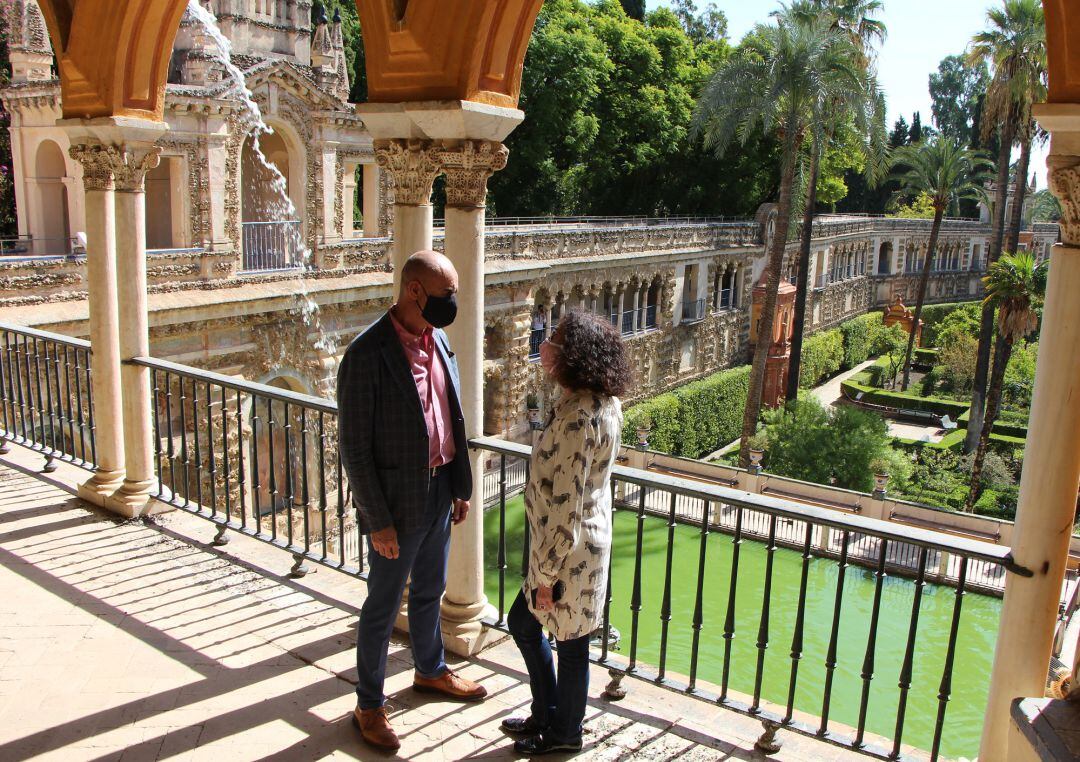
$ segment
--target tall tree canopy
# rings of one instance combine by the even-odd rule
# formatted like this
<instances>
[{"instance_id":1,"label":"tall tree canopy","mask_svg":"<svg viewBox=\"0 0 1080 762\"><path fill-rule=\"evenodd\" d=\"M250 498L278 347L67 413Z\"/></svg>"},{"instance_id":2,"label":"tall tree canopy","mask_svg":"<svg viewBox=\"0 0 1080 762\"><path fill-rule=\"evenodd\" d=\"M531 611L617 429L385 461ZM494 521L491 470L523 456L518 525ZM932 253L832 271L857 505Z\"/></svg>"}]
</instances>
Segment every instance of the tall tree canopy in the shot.
<instances>
[{"instance_id":1,"label":"tall tree canopy","mask_svg":"<svg viewBox=\"0 0 1080 762\"><path fill-rule=\"evenodd\" d=\"M976 144L974 131L976 127L977 113L980 96L985 94L989 81L989 71L984 61L969 63L962 55L950 55L941 60L936 72L930 74L928 85L931 98L934 124L941 133L969 146Z\"/></svg>"},{"instance_id":2,"label":"tall tree canopy","mask_svg":"<svg viewBox=\"0 0 1080 762\"><path fill-rule=\"evenodd\" d=\"M594 4L576 0L547 0L539 13L525 62L521 103L527 119L506 140L512 157L506 169L492 176L490 203L498 215L589 214L669 214L750 215L776 190L777 145L773 136L757 135L740 153L720 160L688 137L695 100L713 70L734 53L724 38L714 36L718 29L710 7L698 16L692 2L675 9L661 8L646 14L643 24L629 19L618 2L607 0ZM696 41L687 30L695 17L705 30Z\"/></svg>"}]
</instances>

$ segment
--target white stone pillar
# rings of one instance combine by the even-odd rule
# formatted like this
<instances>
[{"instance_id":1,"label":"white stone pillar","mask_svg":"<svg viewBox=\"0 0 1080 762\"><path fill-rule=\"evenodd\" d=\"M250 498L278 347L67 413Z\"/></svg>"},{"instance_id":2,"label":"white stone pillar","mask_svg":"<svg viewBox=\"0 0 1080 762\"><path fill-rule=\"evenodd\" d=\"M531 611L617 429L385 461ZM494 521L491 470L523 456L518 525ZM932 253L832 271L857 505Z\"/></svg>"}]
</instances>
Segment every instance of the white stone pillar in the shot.
<instances>
[{"instance_id":1,"label":"white stone pillar","mask_svg":"<svg viewBox=\"0 0 1080 762\"><path fill-rule=\"evenodd\" d=\"M343 210L342 225L340 232L342 240L348 240L354 238L356 234L354 224L354 212L356 197L356 179L355 174L358 165L354 162L345 162L343 170L342 205Z\"/></svg>"},{"instance_id":2,"label":"white stone pillar","mask_svg":"<svg viewBox=\"0 0 1080 762\"><path fill-rule=\"evenodd\" d=\"M152 395L150 369L128 363L132 358L149 355L146 277L145 194L144 182L146 172L158 164L160 151L151 141L135 139L125 140L121 150L113 149L117 243L117 285L124 435L125 477L119 490L106 499L106 507L122 515L131 517L145 514L155 482ZM153 130L149 137L163 130Z\"/></svg>"},{"instance_id":3,"label":"white stone pillar","mask_svg":"<svg viewBox=\"0 0 1080 762\"><path fill-rule=\"evenodd\" d=\"M362 195L363 233L364 238L379 237L386 233L381 229L379 217L380 183L379 175L381 171L379 165L372 163L364 163L362 167Z\"/></svg>"},{"instance_id":4,"label":"white stone pillar","mask_svg":"<svg viewBox=\"0 0 1080 762\"><path fill-rule=\"evenodd\" d=\"M423 139L394 139L375 140L374 147L379 168L392 174L395 191L393 239L391 259L394 268L395 294L399 285L399 272L406 259L415 252L432 248L432 229L433 223L431 199L432 183L440 171L434 141Z\"/></svg>"},{"instance_id":5,"label":"white stone pillar","mask_svg":"<svg viewBox=\"0 0 1080 762\"><path fill-rule=\"evenodd\" d=\"M337 194L337 164L340 160L337 149L339 143L329 141L324 142L320 154L321 175L323 192L322 196L321 219L319 223L319 236L318 245L336 243L341 240L341 232L335 223L335 216L334 201ZM351 215L351 206L348 211Z\"/></svg>"},{"instance_id":6,"label":"white stone pillar","mask_svg":"<svg viewBox=\"0 0 1080 762\"><path fill-rule=\"evenodd\" d=\"M190 245L191 233L189 227L190 207L193 200L189 197L189 193L187 178L187 162L183 157L172 156L162 160L168 161L168 176L171 222L171 247L176 248L183 248Z\"/></svg>"},{"instance_id":7,"label":"white stone pillar","mask_svg":"<svg viewBox=\"0 0 1080 762\"><path fill-rule=\"evenodd\" d=\"M438 160L446 175L446 211L445 254L455 266L459 276L458 317L447 331L457 357L461 382L461 401L467 433L470 438L483 434L483 349L485 300L484 239L485 205L488 177L506 165L508 150L499 142L477 140L445 141L438 152ZM442 606L444 643L453 652L466 655L474 653L484 645L482 619L493 613L484 592L483 545L483 453L474 453L471 457L474 483L470 514L464 523L453 530L446 592Z\"/></svg>"},{"instance_id":8,"label":"white stone pillar","mask_svg":"<svg viewBox=\"0 0 1080 762\"><path fill-rule=\"evenodd\" d=\"M989 762L1004 759L1014 751L1006 749L1012 699L1043 696L1080 481L1080 376L1076 370L1075 349L1080 343L1080 217L1080 106L1069 104L1038 105L1037 119L1052 134L1049 168L1049 187L1062 202L1063 214L1060 224L1062 243L1053 247L1039 346L1036 375L1012 549L1015 562L1033 573L1030 577L1008 574L979 757Z\"/></svg>"},{"instance_id":9,"label":"white stone pillar","mask_svg":"<svg viewBox=\"0 0 1080 762\"><path fill-rule=\"evenodd\" d=\"M113 170L107 147L98 144L73 142L69 154L82 165L86 215L88 309L90 341L92 346L91 387L93 395L96 454L97 461L94 475L77 489L79 496L100 507L105 507L106 498L120 486L124 476L124 452L122 418L118 304L116 272L116 239Z\"/></svg>"}]
</instances>

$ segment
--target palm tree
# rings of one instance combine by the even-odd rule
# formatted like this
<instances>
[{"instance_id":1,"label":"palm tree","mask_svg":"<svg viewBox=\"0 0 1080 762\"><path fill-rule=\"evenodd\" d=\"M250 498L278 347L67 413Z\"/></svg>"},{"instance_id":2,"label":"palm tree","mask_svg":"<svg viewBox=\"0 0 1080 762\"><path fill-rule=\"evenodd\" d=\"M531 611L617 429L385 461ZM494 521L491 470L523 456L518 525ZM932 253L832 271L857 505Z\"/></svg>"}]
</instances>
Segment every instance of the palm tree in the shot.
<instances>
[{"instance_id":1,"label":"palm tree","mask_svg":"<svg viewBox=\"0 0 1080 762\"><path fill-rule=\"evenodd\" d=\"M906 392L909 382L911 360L930 273L933 267L937 242L944 213L953 205L962 199L977 198L981 184L985 178L985 169L991 164L979 154L961 146L955 138L939 135L933 138L902 147L894 153L894 166L907 168L894 177L900 184L899 196L917 196L924 193L930 195L935 213L923 265L916 298L913 326L908 339L901 390Z\"/></svg>"},{"instance_id":2,"label":"palm tree","mask_svg":"<svg viewBox=\"0 0 1080 762\"><path fill-rule=\"evenodd\" d=\"M980 434L971 472L971 484L964 510L971 511L982 491L981 472L991 432L999 410L1005 371L1015 342L1031 333L1038 325L1038 307L1045 287L1046 263L1036 265L1034 257L1030 253L1022 252L1015 254L1006 254L991 266L983 280L986 292L983 305L993 311L996 307L998 336L987 398L986 420Z\"/></svg>"},{"instance_id":3,"label":"palm tree","mask_svg":"<svg viewBox=\"0 0 1080 762\"><path fill-rule=\"evenodd\" d=\"M1039 95L1038 88L1045 78L1046 60L1045 26L1041 0L1003 0L1003 6L987 11L988 28L974 36L967 58L969 64L991 63L994 71L983 106L981 121L984 140L991 136L995 127L999 126L999 155L997 161L996 199L993 205L993 227L987 254L987 266L993 264L1002 253L1011 151L1018 130L1025 131L1031 121L1030 106ZM982 314L970 419L964 450L971 453L979 439L985 411L985 393L994 329L993 311L984 307Z\"/></svg>"},{"instance_id":4,"label":"palm tree","mask_svg":"<svg viewBox=\"0 0 1080 762\"><path fill-rule=\"evenodd\" d=\"M777 219L769 249L766 285L743 424L740 463L749 464L749 439L756 430L761 404L766 356L773 332L777 295L792 210L792 187L801 149L818 115L815 104L824 101L853 105L863 101L867 89L866 78L846 37L826 23L800 24L781 16L773 26L757 25L743 51L720 66L702 93L694 117L694 132L721 156L737 137L743 143L760 127L778 132L783 147L781 163Z\"/></svg>"},{"instance_id":5,"label":"palm tree","mask_svg":"<svg viewBox=\"0 0 1080 762\"><path fill-rule=\"evenodd\" d=\"M816 102L813 123L816 127L811 145L809 173L798 259L795 310L785 398L789 402L796 401L798 394L807 297L809 288L810 251L813 220L816 213L817 187L821 156L833 135L845 122L853 119L869 145L866 155L871 158L886 156L885 103L871 71L874 43L884 41L886 34L885 24L871 17L883 9L881 0L799 0L771 14L775 17L786 16L796 23L811 25L825 23L846 37L854 49L857 61L868 77L866 97L857 114L846 113L838 103ZM868 180L875 185L884 161L867 160L866 164Z\"/></svg>"}]
</instances>

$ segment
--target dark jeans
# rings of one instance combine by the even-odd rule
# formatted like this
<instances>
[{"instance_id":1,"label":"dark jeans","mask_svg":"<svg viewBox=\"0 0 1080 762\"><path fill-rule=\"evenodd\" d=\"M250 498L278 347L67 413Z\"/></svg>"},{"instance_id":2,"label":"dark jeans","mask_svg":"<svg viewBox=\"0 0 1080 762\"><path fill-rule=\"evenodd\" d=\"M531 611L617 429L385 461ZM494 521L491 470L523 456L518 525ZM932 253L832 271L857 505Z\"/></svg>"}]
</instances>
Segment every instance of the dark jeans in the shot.
<instances>
[{"instance_id":1,"label":"dark jeans","mask_svg":"<svg viewBox=\"0 0 1080 762\"><path fill-rule=\"evenodd\" d=\"M508 628L521 653L529 674L532 696L531 715L539 726L548 726L549 730L545 735L556 742L575 742L581 739L588 693L589 673L589 635L565 641L557 640L558 660L558 673L556 677L551 648L540 624L529 609L523 591L519 593L508 614Z\"/></svg>"},{"instance_id":2,"label":"dark jeans","mask_svg":"<svg viewBox=\"0 0 1080 762\"><path fill-rule=\"evenodd\" d=\"M361 709L377 708L385 703L383 690L389 642L407 580L409 585L408 615L411 645L416 672L423 677L434 678L446 672L440 625L440 601L445 590L451 526L451 478L449 470L443 470L431 483L427 508L428 524L419 531L398 535L399 555L397 559L388 559L378 554L368 538L369 573L367 583L367 596L360 613L357 638L358 704Z\"/></svg>"}]
</instances>

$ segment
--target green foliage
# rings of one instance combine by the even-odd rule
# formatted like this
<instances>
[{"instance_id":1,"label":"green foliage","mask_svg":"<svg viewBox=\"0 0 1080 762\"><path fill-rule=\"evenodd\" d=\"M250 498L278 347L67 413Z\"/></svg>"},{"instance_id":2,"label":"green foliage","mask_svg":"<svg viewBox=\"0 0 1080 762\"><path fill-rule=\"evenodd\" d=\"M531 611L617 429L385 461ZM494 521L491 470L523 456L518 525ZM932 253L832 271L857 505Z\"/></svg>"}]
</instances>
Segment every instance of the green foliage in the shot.
<instances>
[{"instance_id":1,"label":"green foliage","mask_svg":"<svg viewBox=\"0 0 1080 762\"><path fill-rule=\"evenodd\" d=\"M909 204L897 206L896 212L888 216L899 218L912 219L933 219L935 215L933 196L929 193L924 191L919 193L917 197Z\"/></svg>"},{"instance_id":2,"label":"green foliage","mask_svg":"<svg viewBox=\"0 0 1080 762\"><path fill-rule=\"evenodd\" d=\"M1032 204L1030 216L1032 222L1056 222L1062 217L1062 210L1060 202L1049 189L1042 189L1035 192L1032 197Z\"/></svg>"},{"instance_id":3,"label":"green foliage","mask_svg":"<svg viewBox=\"0 0 1080 762\"><path fill-rule=\"evenodd\" d=\"M929 74L929 91L932 102L932 110L934 122L940 132L966 145L974 145L976 137L974 131L979 96L985 94L989 81L989 72L985 62L968 63L962 55L950 55L941 60L937 72Z\"/></svg>"},{"instance_id":4,"label":"green foliage","mask_svg":"<svg viewBox=\"0 0 1080 762\"><path fill-rule=\"evenodd\" d=\"M738 437L741 432L742 416L749 385L750 366L740 367L722 371L678 389L635 405L626 412L624 422L624 443L633 445L636 441L635 429L646 416L652 422L651 449L678 455L697 458Z\"/></svg>"},{"instance_id":5,"label":"green foliage","mask_svg":"<svg viewBox=\"0 0 1080 762\"><path fill-rule=\"evenodd\" d=\"M977 339L980 330L981 306L978 302L961 305L942 317L935 324L924 326L924 335L926 343L943 348L947 347L962 337ZM932 308L926 307L923 312L924 316Z\"/></svg>"},{"instance_id":6,"label":"green foliage","mask_svg":"<svg viewBox=\"0 0 1080 762\"><path fill-rule=\"evenodd\" d=\"M579 0L547 0L540 10L525 60L520 106L528 116L506 141L513 160L490 180L490 201L500 215L591 214L704 215L750 215L775 192L778 158L775 137L763 134L753 135L739 155L723 162L688 136L695 102L712 71L734 55L723 35L726 21L711 5L700 13L688 2L647 12L642 23L629 18L617 1L590 3Z\"/></svg>"},{"instance_id":7,"label":"green foliage","mask_svg":"<svg viewBox=\"0 0 1080 762\"><path fill-rule=\"evenodd\" d=\"M833 329L812 334L803 343L800 371L800 386L805 389L814 386L820 381L838 371L843 363L845 353L843 335L839 329Z\"/></svg>"},{"instance_id":8,"label":"green foliage","mask_svg":"<svg viewBox=\"0 0 1080 762\"><path fill-rule=\"evenodd\" d=\"M923 344L927 346L941 346L937 333L938 326L947 316L960 309L968 310L973 315L977 325L982 306L977 302L960 302L958 303L949 303L924 305L921 317L923 324Z\"/></svg>"},{"instance_id":9,"label":"green foliage","mask_svg":"<svg viewBox=\"0 0 1080 762\"><path fill-rule=\"evenodd\" d=\"M771 473L821 484L834 484L839 487L867 492L873 487L871 462L886 457L890 448L886 423L880 416L849 406L825 408L815 399L806 397L784 408L766 412L766 429L769 445L766 455L766 468Z\"/></svg>"},{"instance_id":10,"label":"green foliage","mask_svg":"<svg viewBox=\"0 0 1080 762\"><path fill-rule=\"evenodd\" d=\"M1002 417L1007 410L1025 409L1024 419L1026 423L1026 409L1030 407L1035 375L1038 346L1037 342L1018 341L1014 346L1003 379L1002 401L1005 408L1002 412Z\"/></svg>"},{"instance_id":11,"label":"green foliage","mask_svg":"<svg viewBox=\"0 0 1080 762\"><path fill-rule=\"evenodd\" d=\"M883 367L887 370L884 379L890 382L894 381L903 362L909 334L900 324L894 324L880 332L877 344L878 353L882 355Z\"/></svg>"},{"instance_id":12,"label":"green foliage","mask_svg":"<svg viewBox=\"0 0 1080 762\"><path fill-rule=\"evenodd\" d=\"M639 21L644 20L645 12L645 4L644 0L620 0L620 4L629 18Z\"/></svg>"},{"instance_id":13,"label":"green foliage","mask_svg":"<svg viewBox=\"0 0 1080 762\"><path fill-rule=\"evenodd\" d=\"M0 236L13 236L17 234L17 228L13 165L11 151L10 116L4 104L0 103ZM8 43L15 7L11 2L0 3L0 87L6 87L10 79L9 52Z\"/></svg>"},{"instance_id":14,"label":"green foliage","mask_svg":"<svg viewBox=\"0 0 1080 762\"><path fill-rule=\"evenodd\" d=\"M970 393L973 385L978 344L977 339L965 333L956 333L941 350L939 356L939 364L935 369L938 373L938 377L947 390L957 393Z\"/></svg>"},{"instance_id":15,"label":"green foliage","mask_svg":"<svg viewBox=\"0 0 1080 762\"><path fill-rule=\"evenodd\" d=\"M878 312L871 312L842 323L839 327L843 342L843 356L842 367L847 368L855 367L871 357L881 339L881 335L885 330L882 314Z\"/></svg>"}]
</instances>

